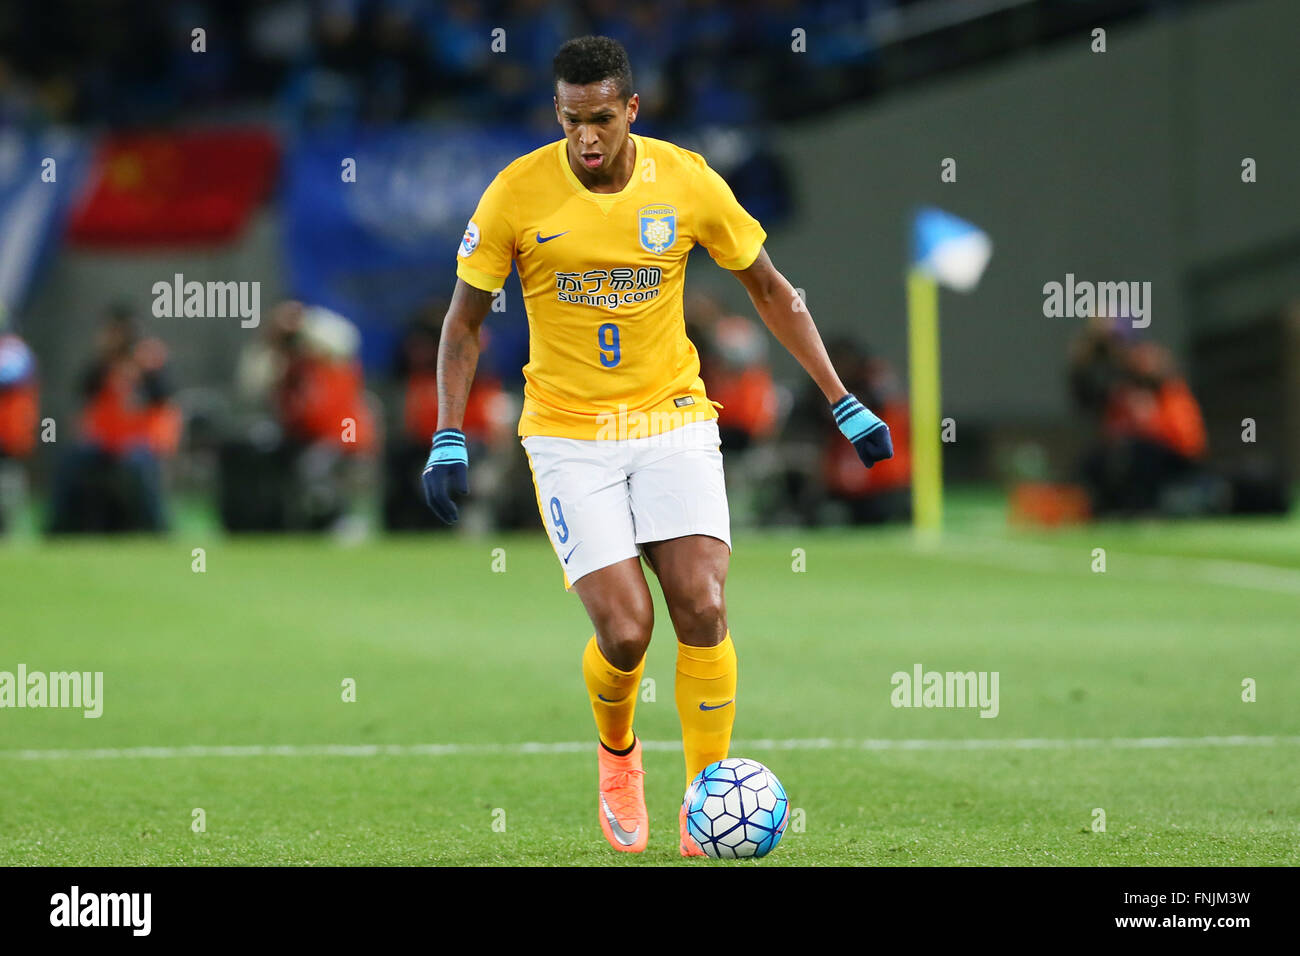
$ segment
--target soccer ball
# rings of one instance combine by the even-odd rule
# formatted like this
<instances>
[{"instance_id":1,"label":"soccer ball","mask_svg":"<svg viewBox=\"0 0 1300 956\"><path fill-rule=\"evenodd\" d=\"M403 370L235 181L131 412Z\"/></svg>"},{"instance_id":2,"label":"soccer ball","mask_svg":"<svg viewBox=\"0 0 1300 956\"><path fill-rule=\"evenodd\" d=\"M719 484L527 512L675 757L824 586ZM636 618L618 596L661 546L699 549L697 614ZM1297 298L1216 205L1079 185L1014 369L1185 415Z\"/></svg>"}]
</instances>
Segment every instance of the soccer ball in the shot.
<instances>
[{"instance_id":1,"label":"soccer ball","mask_svg":"<svg viewBox=\"0 0 1300 956\"><path fill-rule=\"evenodd\" d=\"M771 771L757 761L741 758L727 758L708 765L692 782L684 798L688 831L708 857L716 858L764 857L777 846L788 822L788 799L782 785Z\"/></svg>"}]
</instances>

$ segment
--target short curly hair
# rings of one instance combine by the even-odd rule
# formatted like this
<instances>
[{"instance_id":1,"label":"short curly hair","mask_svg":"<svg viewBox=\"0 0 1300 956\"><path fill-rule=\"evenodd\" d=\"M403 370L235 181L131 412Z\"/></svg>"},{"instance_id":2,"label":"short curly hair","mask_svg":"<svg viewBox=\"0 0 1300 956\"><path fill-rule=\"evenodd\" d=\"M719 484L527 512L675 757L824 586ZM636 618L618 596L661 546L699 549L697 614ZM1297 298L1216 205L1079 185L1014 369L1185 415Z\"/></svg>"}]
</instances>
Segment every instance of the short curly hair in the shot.
<instances>
[{"instance_id":1,"label":"short curly hair","mask_svg":"<svg viewBox=\"0 0 1300 956\"><path fill-rule=\"evenodd\" d=\"M618 95L626 102L632 95L632 75L629 61L624 47L617 40L603 36L589 35L572 39L563 44L553 59L553 73L555 83L563 82L578 85L597 83L607 79L616 79L618 86Z\"/></svg>"}]
</instances>

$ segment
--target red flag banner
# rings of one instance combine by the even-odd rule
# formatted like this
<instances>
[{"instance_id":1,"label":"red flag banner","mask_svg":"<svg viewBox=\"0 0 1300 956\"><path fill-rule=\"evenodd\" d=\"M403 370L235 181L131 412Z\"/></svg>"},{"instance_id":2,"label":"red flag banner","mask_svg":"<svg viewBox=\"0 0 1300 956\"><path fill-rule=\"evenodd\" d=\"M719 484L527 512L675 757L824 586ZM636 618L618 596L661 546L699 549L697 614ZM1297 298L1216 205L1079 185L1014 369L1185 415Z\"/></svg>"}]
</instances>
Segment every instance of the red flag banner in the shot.
<instances>
[{"instance_id":1,"label":"red flag banner","mask_svg":"<svg viewBox=\"0 0 1300 956\"><path fill-rule=\"evenodd\" d=\"M69 239L85 245L139 246L229 241L239 234L255 206L266 197L272 185L278 157L277 143L269 131L257 129L224 129L171 133L113 134L100 144L88 182L71 219Z\"/></svg>"}]
</instances>

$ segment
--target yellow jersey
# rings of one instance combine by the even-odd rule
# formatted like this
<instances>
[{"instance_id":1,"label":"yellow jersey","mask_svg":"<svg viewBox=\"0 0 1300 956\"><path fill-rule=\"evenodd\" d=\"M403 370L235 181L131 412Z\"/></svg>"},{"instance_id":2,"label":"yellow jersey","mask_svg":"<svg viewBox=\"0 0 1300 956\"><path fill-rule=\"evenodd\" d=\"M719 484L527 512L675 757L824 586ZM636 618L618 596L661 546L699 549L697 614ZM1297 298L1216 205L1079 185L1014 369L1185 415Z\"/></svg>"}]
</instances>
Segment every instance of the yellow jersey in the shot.
<instances>
[{"instance_id":1,"label":"yellow jersey","mask_svg":"<svg viewBox=\"0 0 1300 956\"><path fill-rule=\"evenodd\" d=\"M723 179L697 154L661 140L630 134L636 161L628 183L619 193L594 193L585 188L569 165L564 139L517 158L497 175L481 197L458 250L457 277L489 293L501 289L514 261L519 272L530 335L529 361L524 368L525 400L517 434L591 439L641 437L717 416L699 376L699 355L685 333L682 299L687 255L698 242L723 269L743 270L755 261L767 236L759 223L742 208Z\"/></svg>"}]
</instances>

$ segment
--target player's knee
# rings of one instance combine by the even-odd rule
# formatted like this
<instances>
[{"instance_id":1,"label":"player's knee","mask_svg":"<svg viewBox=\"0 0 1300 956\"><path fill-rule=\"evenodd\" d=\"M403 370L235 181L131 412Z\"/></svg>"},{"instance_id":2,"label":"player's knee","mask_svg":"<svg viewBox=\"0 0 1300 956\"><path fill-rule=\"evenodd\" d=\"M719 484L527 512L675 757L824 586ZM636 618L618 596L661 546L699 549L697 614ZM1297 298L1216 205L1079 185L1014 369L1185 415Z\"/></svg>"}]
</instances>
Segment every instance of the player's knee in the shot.
<instances>
[{"instance_id":1,"label":"player's knee","mask_svg":"<svg viewBox=\"0 0 1300 956\"><path fill-rule=\"evenodd\" d=\"M714 646L722 641L725 635L725 602L721 582L705 581L676 598L673 608L673 618L678 628L680 639L685 643L701 646Z\"/></svg>"},{"instance_id":2,"label":"player's knee","mask_svg":"<svg viewBox=\"0 0 1300 956\"><path fill-rule=\"evenodd\" d=\"M647 601L643 607L624 606L603 617L597 627L601 649L611 664L622 670L632 670L644 656L653 630L653 607Z\"/></svg>"}]
</instances>

